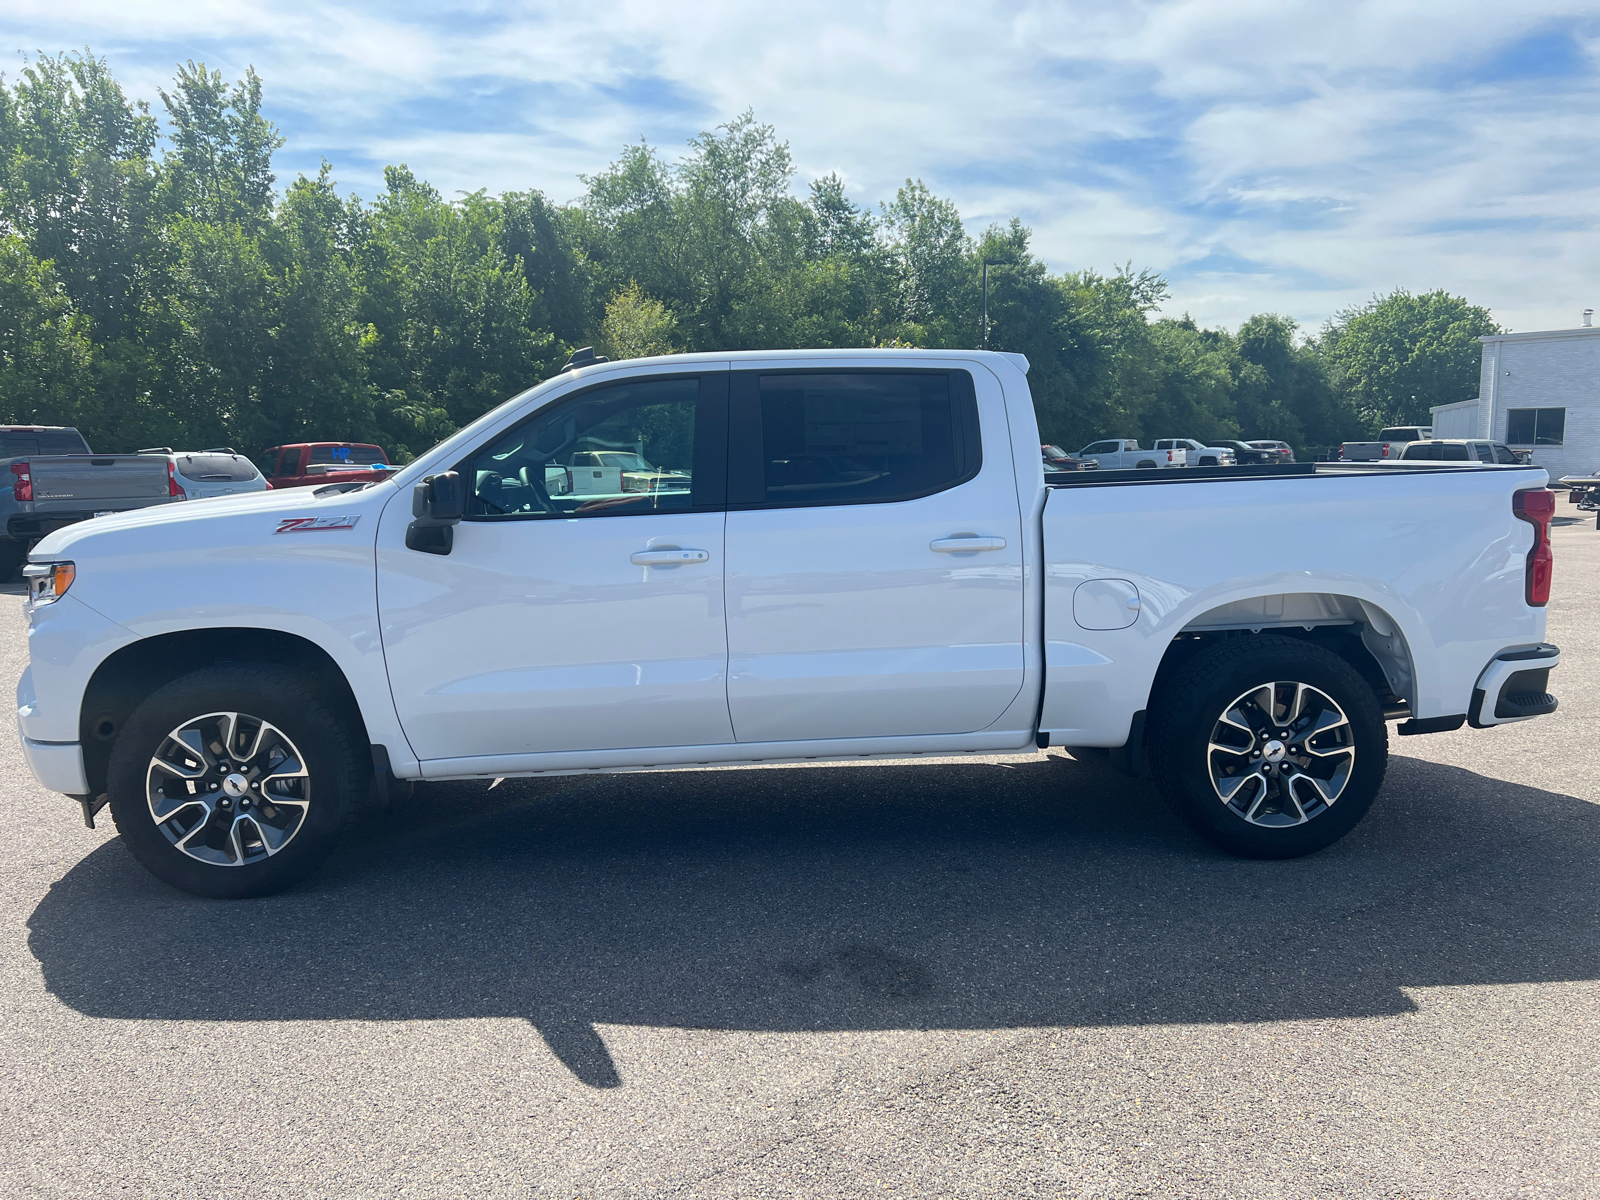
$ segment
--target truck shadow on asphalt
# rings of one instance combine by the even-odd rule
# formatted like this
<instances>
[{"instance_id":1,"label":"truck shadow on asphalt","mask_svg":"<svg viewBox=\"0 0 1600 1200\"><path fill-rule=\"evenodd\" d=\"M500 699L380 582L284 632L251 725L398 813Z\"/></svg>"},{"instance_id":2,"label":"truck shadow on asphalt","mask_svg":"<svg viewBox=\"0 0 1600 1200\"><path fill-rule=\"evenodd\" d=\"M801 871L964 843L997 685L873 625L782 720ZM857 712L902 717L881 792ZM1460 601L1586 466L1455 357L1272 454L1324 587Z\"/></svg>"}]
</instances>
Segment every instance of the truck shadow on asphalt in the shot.
<instances>
[{"instance_id":1,"label":"truck shadow on asphalt","mask_svg":"<svg viewBox=\"0 0 1600 1200\"><path fill-rule=\"evenodd\" d=\"M335 863L292 892L255 902L210 902L175 893L145 874L116 840L99 847L57 882L29 919L30 943L51 994L91 1017L221 1021L526 1017L576 1078L593 1087L618 1087L622 1078L594 1024L775 1031L973 1028L1256 1021L1394 1014L1413 1009L1402 987L1600 978L1600 806L1418 760L1395 758L1380 802L1356 833L1322 855L1291 862L1245 862L1218 855L1179 824L1149 790L1096 764L1054 756L1010 767L964 764L643 774L431 786L404 807L370 819Z\"/></svg>"}]
</instances>

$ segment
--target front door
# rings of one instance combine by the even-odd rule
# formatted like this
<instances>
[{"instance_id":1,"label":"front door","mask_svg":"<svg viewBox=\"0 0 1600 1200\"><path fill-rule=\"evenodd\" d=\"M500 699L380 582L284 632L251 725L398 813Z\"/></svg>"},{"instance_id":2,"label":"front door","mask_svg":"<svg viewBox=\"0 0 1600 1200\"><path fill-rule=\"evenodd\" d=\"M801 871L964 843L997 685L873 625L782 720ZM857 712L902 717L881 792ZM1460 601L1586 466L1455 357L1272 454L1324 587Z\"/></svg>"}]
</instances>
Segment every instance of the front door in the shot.
<instances>
[{"instance_id":1,"label":"front door","mask_svg":"<svg viewBox=\"0 0 1600 1200\"><path fill-rule=\"evenodd\" d=\"M416 755L423 761L536 753L729 743L733 738L727 707L724 577L725 370L606 383L561 399L480 447L458 467L469 494L466 518L455 528L452 553L437 556L404 548L410 498L398 498L385 512L379 538L379 600L384 648L399 718Z\"/></svg>"},{"instance_id":2,"label":"front door","mask_svg":"<svg viewBox=\"0 0 1600 1200\"><path fill-rule=\"evenodd\" d=\"M728 552L729 706L740 743L971 733L993 725L1019 693L1023 680L1024 584L1021 519L1009 440L1004 434L982 439L979 428L1006 430L1003 400L994 377L957 370L853 370L734 371L730 422Z\"/></svg>"}]
</instances>

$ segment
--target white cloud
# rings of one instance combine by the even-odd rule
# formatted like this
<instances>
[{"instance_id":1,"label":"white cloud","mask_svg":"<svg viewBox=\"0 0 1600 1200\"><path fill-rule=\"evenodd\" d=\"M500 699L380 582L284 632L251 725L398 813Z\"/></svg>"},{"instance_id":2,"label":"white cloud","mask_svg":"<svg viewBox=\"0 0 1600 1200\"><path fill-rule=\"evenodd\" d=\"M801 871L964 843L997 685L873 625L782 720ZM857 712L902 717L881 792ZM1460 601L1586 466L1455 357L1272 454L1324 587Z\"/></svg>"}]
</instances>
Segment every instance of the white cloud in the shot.
<instances>
[{"instance_id":1,"label":"white cloud","mask_svg":"<svg viewBox=\"0 0 1600 1200\"><path fill-rule=\"evenodd\" d=\"M1174 273L1174 309L1230 325L1259 310L1283 311L1313 326L1336 308L1395 286L1459 289L1521 329L1568 323L1595 300L1594 132L1587 118L1597 100L1593 64L1518 62L1498 73L1479 69L1532 36L1569 34L1590 55L1600 35L1579 3L1403 0L1337 6L1300 0L1188 0L1123 3L803 3L773 6L705 0L692 6L611 0L585 5L319 5L207 0L186 4L12 1L0 23L0 45L23 51L94 47L135 94L154 99L178 59L201 58L233 75L252 62L265 79L269 109L293 137L282 163L307 169L326 153L344 183L371 192L384 162L404 161L444 191L538 187L562 201L581 191L576 175L597 170L641 134L674 153L688 133L751 107L789 140L803 177L838 169L860 201L888 199L905 176L920 176L980 224L1017 213L1035 228L1037 249L1059 270L1132 260Z\"/></svg>"}]
</instances>

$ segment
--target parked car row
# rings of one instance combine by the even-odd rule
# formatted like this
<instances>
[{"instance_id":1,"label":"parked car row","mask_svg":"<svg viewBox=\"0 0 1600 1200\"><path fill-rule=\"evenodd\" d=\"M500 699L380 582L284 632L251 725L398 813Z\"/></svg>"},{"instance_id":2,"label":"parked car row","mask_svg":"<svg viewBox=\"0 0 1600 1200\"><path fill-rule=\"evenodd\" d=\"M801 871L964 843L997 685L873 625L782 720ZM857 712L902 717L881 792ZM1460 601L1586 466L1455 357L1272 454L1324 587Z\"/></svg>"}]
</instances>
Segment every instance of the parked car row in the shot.
<instances>
[{"instance_id":1,"label":"parked car row","mask_svg":"<svg viewBox=\"0 0 1600 1200\"><path fill-rule=\"evenodd\" d=\"M1097 441L1070 455L1054 444L1041 447L1047 470L1118 469L1161 469L1190 466L1211 467L1289 463L1295 462L1294 452L1287 443L1270 440L1246 441L1235 439L1219 439L1206 443L1192 438L1162 438L1155 441L1152 448L1144 449L1136 439L1114 439Z\"/></svg>"},{"instance_id":2,"label":"parked car row","mask_svg":"<svg viewBox=\"0 0 1600 1200\"><path fill-rule=\"evenodd\" d=\"M187 452L164 446L145 448L133 454L94 454L78 429L68 427L0 425L0 581L10 579L26 558L30 546L53 531L84 520L173 502L212 499L267 490L348 482L376 482L396 471L381 448L370 444L322 442L272 448L255 462L228 446Z\"/></svg>"}]
</instances>

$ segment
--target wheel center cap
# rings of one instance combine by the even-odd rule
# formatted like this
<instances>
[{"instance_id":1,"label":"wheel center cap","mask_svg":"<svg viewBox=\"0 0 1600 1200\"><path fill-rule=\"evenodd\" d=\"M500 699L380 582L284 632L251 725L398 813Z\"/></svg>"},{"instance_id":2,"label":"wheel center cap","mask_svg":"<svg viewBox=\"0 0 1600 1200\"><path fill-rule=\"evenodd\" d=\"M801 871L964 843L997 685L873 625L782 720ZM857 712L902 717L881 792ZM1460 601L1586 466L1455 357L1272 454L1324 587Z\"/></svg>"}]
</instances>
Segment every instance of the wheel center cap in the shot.
<instances>
[{"instance_id":1,"label":"wheel center cap","mask_svg":"<svg viewBox=\"0 0 1600 1200\"><path fill-rule=\"evenodd\" d=\"M1263 756L1266 761L1277 764L1282 761L1287 755L1285 743L1276 739L1267 742L1263 749Z\"/></svg>"},{"instance_id":2,"label":"wheel center cap","mask_svg":"<svg viewBox=\"0 0 1600 1200\"><path fill-rule=\"evenodd\" d=\"M249 793L249 780L242 774L235 772L227 776L222 783L222 791L231 798L240 799Z\"/></svg>"}]
</instances>

